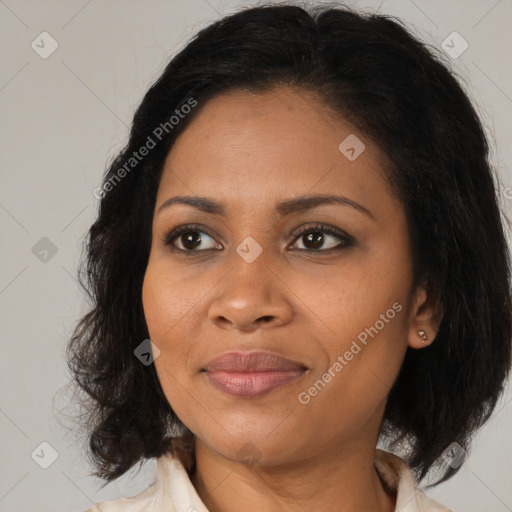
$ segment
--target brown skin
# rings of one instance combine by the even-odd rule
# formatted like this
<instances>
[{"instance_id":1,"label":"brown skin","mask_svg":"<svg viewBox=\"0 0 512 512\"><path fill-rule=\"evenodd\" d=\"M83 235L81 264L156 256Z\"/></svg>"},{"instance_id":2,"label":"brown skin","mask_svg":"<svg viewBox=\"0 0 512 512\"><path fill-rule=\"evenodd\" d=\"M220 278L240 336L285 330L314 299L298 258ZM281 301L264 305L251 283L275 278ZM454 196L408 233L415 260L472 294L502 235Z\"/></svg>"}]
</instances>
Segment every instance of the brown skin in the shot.
<instances>
[{"instance_id":1,"label":"brown skin","mask_svg":"<svg viewBox=\"0 0 512 512\"><path fill-rule=\"evenodd\" d=\"M387 395L398 374L407 347L424 348L417 330L425 329L430 341L435 337L441 320L423 286L412 292L412 263L405 211L384 178L384 157L378 148L327 107L313 94L281 87L262 95L235 90L208 101L178 138L167 159L156 200L151 251L143 286L143 307L151 339L161 351L154 363L166 397L184 424L195 434L197 471L190 477L198 493L211 512L251 511L394 511L395 497L386 493L372 463ZM258 398L236 398L213 387L201 370L214 357L232 350L267 350L303 363L309 369L301 378ZM396 301L403 307L308 404L299 403L298 394L309 389L365 329L373 325ZM333 204L279 218L272 214L275 203L295 196L338 193L370 209L373 219L353 207ZM309 243L307 233L297 237L292 234L298 226L320 222L338 228L356 239L354 246L321 253L343 241L319 229L325 243ZM226 204L227 217L201 212L188 205L175 204L157 213L162 202L175 195L204 195ZM200 232L201 243L195 248L182 233L172 244L190 253L174 252L161 241L170 228L196 222L214 234ZM353 132L367 147L355 161L349 161L338 149L339 144ZM242 259L235 249L250 235L264 250L251 264ZM257 459L252 465L242 462L249 442Z\"/></svg>"}]
</instances>

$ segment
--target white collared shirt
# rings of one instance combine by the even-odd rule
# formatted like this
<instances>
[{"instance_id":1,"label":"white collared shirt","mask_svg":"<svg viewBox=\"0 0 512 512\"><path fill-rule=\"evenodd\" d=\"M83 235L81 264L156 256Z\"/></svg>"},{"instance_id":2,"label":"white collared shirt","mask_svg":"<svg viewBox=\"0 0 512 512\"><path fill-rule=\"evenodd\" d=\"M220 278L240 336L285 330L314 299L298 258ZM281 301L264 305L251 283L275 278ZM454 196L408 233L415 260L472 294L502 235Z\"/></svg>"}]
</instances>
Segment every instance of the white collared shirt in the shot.
<instances>
[{"instance_id":1,"label":"white collared shirt","mask_svg":"<svg viewBox=\"0 0 512 512\"><path fill-rule=\"evenodd\" d=\"M197 493L185 469L177 458L173 458L170 454L166 454L157 459L157 468L158 476L157 481L140 494L132 498L122 498L99 503L83 512L209 512ZM450 510L427 496L424 492L417 488L411 470L401 458L387 451L376 449L375 454L375 465L379 474L396 495L396 501L395 512L451 512Z\"/></svg>"}]
</instances>

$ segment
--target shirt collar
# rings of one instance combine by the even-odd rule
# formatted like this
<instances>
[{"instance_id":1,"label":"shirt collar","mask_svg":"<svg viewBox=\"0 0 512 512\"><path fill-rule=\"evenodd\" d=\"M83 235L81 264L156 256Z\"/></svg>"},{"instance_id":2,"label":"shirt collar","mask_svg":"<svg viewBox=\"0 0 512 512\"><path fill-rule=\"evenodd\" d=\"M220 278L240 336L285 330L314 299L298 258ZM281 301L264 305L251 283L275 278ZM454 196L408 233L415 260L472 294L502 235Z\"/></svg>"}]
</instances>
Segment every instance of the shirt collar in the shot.
<instances>
[{"instance_id":1,"label":"shirt collar","mask_svg":"<svg viewBox=\"0 0 512 512\"><path fill-rule=\"evenodd\" d=\"M430 498L416 486L413 474L411 470L403 459L392 453L380 449L376 449L374 463L378 473L381 478L387 486L396 496L395 512L451 512L449 509Z\"/></svg>"}]
</instances>

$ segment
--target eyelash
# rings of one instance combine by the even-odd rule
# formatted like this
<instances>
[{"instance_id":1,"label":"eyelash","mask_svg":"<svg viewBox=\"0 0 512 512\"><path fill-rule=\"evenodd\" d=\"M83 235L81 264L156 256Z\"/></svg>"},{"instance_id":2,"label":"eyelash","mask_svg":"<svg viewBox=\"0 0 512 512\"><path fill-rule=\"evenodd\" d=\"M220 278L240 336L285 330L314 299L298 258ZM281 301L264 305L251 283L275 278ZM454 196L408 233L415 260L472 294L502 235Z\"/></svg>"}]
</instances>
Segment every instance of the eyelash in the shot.
<instances>
[{"instance_id":1,"label":"eyelash","mask_svg":"<svg viewBox=\"0 0 512 512\"><path fill-rule=\"evenodd\" d=\"M351 247L356 242L352 237L341 231L328 225L320 223L310 225L306 225L299 228L292 234L294 237L294 243L303 235L307 233L313 233L320 232L335 236L343 242L339 245L326 250L318 249L294 249L300 251L305 251L315 253L330 253ZM208 229L202 226L195 224L187 224L169 230L162 236L162 241L165 246L170 246L171 249L182 253L192 254L218 250L219 249L186 250L180 249L171 244L181 235L188 232L203 232L215 239L215 235Z\"/></svg>"}]
</instances>

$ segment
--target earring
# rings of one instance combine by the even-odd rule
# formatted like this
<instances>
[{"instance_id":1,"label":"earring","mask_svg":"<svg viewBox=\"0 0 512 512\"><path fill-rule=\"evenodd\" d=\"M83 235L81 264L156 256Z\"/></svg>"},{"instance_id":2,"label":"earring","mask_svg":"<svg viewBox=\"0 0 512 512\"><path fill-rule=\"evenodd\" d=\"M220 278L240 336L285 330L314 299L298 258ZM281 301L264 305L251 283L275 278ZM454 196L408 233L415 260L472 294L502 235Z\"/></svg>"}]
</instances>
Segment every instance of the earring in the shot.
<instances>
[{"instance_id":1,"label":"earring","mask_svg":"<svg viewBox=\"0 0 512 512\"><path fill-rule=\"evenodd\" d=\"M425 344L428 337L425 331L421 329L419 331L418 329L418 334L422 339L422 344Z\"/></svg>"}]
</instances>

